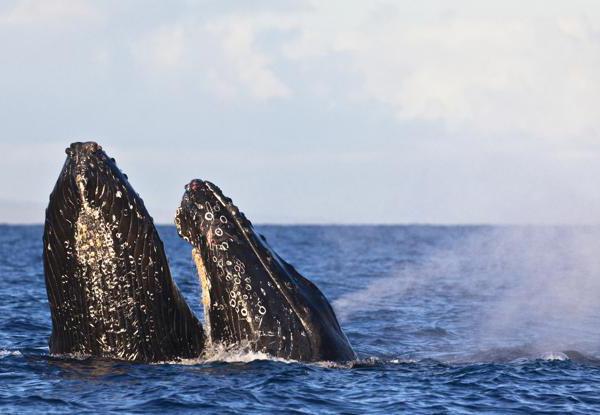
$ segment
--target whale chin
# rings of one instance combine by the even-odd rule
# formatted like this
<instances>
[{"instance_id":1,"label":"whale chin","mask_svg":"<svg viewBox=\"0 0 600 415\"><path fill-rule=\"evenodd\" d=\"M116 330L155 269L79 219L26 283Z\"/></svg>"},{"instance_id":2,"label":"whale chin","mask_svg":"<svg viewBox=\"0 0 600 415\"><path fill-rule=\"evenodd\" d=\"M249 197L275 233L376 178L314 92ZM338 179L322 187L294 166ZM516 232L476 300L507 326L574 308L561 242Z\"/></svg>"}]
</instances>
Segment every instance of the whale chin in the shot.
<instances>
[{"instance_id":1,"label":"whale chin","mask_svg":"<svg viewBox=\"0 0 600 415\"><path fill-rule=\"evenodd\" d=\"M201 325L184 300L171 277L163 246L152 220L139 196L130 185L127 178L96 142L72 143L66 150L67 158L51 195L46 212L43 257L46 285L52 319L52 333L49 341L51 354L66 354L103 357L144 362L167 361L200 356L204 347L204 333Z\"/></svg>"}]
</instances>

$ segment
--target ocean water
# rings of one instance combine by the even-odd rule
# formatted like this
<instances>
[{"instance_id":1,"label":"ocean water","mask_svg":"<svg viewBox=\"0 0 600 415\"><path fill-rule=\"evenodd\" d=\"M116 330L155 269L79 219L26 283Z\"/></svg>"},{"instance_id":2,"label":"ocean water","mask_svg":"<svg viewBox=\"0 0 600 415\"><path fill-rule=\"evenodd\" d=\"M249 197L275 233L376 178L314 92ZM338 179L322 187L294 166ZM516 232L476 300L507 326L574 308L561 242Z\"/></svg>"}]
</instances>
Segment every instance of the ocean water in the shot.
<instances>
[{"instance_id":1,"label":"ocean water","mask_svg":"<svg viewBox=\"0 0 600 415\"><path fill-rule=\"evenodd\" d=\"M277 252L320 287L332 303L360 361L345 365L270 360L265 356L225 352L203 361L148 365L93 359L73 360L48 355L47 342L51 327L42 270L42 226L0 226L0 413L100 413L161 413L165 412L246 413L492 413L600 413L600 229L591 227L484 227L382 226L258 226ZM174 278L196 313L201 315L198 284L189 246L179 239L173 226L158 227L166 248Z\"/></svg>"}]
</instances>

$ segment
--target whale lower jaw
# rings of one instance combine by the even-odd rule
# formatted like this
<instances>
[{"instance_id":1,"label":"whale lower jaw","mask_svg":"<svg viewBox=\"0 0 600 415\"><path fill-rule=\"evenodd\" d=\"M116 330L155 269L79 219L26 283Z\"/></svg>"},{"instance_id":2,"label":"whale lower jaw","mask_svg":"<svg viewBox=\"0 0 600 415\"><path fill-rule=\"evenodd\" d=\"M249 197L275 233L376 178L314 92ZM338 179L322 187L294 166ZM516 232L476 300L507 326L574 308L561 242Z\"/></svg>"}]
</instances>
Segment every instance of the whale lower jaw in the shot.
<instances>
[{"instance_id":1,"label":"whale lower jaw","mask_svg":"<svg viewBox=\"0 0 600 415\"><path fill-rule=\"evenodd\" d=\"M210 295L211 285L202 256L198 248L192 248L192 257L197 269L202 291L201 298L203 306L205 323L204 328L205 334L209 344L213 343L211 328L210 316L211 300Z\"/></svg>"}]
</instances>

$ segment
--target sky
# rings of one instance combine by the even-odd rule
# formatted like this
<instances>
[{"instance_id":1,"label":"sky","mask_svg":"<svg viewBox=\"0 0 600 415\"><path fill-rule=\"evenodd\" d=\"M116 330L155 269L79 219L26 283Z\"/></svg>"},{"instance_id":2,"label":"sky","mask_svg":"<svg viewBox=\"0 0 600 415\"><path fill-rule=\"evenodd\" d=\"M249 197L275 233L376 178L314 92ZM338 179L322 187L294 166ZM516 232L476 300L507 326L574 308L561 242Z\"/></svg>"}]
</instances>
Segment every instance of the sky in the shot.
<instances>
[{"instance_id":1,"label":"sky","mask_svg":"<svg viewBox=\"0 0 600 415\"><path fill-rule=\"evenodd\" d=\"M96 140L115 159L158 223L172 223L185 184L196 176L219 185L255 223L600 224L600 3L596 0L458 0L386 1L340 0L174 1L142 0L2 0L0 10L0 223L42 223L49 196L65 158L64 149L73 141Z\"/></svg>"}]
</instances>

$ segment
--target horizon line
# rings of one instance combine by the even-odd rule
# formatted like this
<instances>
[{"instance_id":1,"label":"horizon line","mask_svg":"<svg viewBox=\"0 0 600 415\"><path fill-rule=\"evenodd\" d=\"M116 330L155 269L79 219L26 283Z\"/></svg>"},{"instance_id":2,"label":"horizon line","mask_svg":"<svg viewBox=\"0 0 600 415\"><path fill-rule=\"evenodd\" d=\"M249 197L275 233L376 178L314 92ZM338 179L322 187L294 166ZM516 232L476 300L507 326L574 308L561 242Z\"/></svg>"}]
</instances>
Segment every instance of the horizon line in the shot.
<instances>
[{"instance_id":1,"label":"horizon line","mask_svg":"<svg viewBox=\"0 0 600 415\"><path fill-rule=\"evenodd\" d=\"M600 223L554 223L550 222L538 223L516 223L500 222L496 223L490 222L486 223L482 222L465 223L457 222L383 222L379 223L351 222L254 222L253 226L308 226L319 227L336 226L340 227L363 226L375 226L384 227L403 226L407 227L411 226L434 227L599 227ZM44 226L43 222L0 222L0 226ZM163 222L155 222L155 226L175 226L175 223Z\"/></svg>"}]
</instances>

